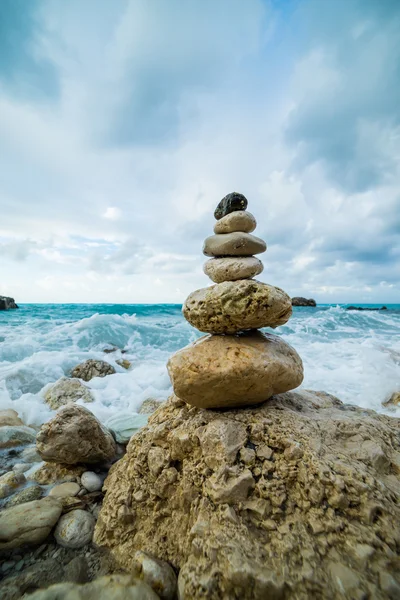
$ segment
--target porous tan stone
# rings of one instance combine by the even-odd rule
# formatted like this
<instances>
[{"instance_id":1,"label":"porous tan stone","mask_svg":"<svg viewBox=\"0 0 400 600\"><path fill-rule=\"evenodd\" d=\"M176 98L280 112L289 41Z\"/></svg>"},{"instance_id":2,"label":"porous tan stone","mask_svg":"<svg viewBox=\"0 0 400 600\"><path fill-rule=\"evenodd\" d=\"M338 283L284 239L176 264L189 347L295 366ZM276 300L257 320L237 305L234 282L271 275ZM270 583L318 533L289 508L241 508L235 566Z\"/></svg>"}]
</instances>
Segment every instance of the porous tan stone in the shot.
<instances>
[{"instance_id":1,"label":"porous tan stone","mask_svg":"<svg viewBox=\"0 0 400 600\"><path fill-rule=\"evenodd\" d=\"M82 379L85 381L89 381L95 377L103 377L114 374L116 372L113 366L106 362L101 360L88 359L74 368L71 373L71 377Z\"/></svg>"},{"instance_id":2,"label":"porous tan stone","mask_svg":"<svg viewBox=\"0 0 400 600\"><path fill-rule=\"evenodd\" d=\"M286 323L292 314L291 298L282 289L254 280L241 280L233 282L225 282L197 290L190 294L183 305L183 315L192 326L203 332L218 334L224 333L231 334L241 331L266 327L275 328Z\"/></svg>"},{"instance_id":3,"label":"porous tan stone","mask_svg":"<svg viewBox=\"0 0 400 600\"><path fill-rule=\"evenodd\" d=\"M254 216L249 211L236 211L226 215L215 223L214 228L214 234L223 234L235 232L243 232L250 233L255 230L257 224Z\"/></svg>"},{"instance_id":4,"label":"porous tan stone","mask_svg":"<svg viewBox=\"0 0 400 600\"><path fill-rule=\"evenodd\" d=\"M216 234L207 238L204 243L203 252L206 256L249 256L265 252L267 247L265 242L261 239L251 234L243 232L231 232L233 233L221 234Z\"/></svg>"},{"instance_id":5,"label":"porous tan stone","mask_svg":"<svg viewBox=\"0 0 400 600\"><path fill-rule=\"evenodd\" d=\"M212 258L205 263L203 268L204 272L210 279L216 283L220 283L226 281L234 281L251 278L259 274L263 271L263 264L258 258L251 256L247 257L230 257Z\"/></svg>"},{"instance_id":6,"label":"porous tan stone","mask_svg":"<svg viewBox=\"0 0 400 600\"><path fill-rule=\"evenodd\" d=\"M106 495L95 530L95 543L110 549L120 567L132 571L135 565L135 553L140 550L168 562L179 572L178 584L180 600L226 599L263 600L270 598L285 600L321 600L345 598L384 600L396 594L399 586L400 488L398 473L394 467L400 454L400 420L346 404L328 394L302 391L282 394L257 407L219 412L192 408L174 396L149 419L149 424L130 440L125 457L113 466L105 483ZM148 452L158 447L170 456L159 473L148 470ZM376 462L367 443L364 455L359 454L360 441L377 443L388 460ZM159 479L174 467L177 474L166 495L159 495ZM251 464L242 449L255 449ZM219 444L216 463L213 439ZM265 452L270 447L274 457Z\"/></svg>"},{"instance_id":7,"label":"porous tan stone","mask_svg":"<svg viewBox=\"0 0 400 600\"><path fill-rule=\"evenodd\" d=\"M58 482L58 483L67 482L78 482L82 473L88 469L83 465L69 465L53 463L46 463L46 462L32 473L27 476L28 480L34 481L42 485L46 485Z\"/></svg>"},{"instance_id":8,"label":"porous tan stone","mask_svg":"<svg viewBox=\"0 0 400 600\"><path fill-rule=\"evenodd\" d=\"M89 389L77 378L68 378L64 377L59 380L47 390L44 396L45 402L54 410L56 410L62 406L81 400L86 403L93 402L94 399Z\"/></svg>"},{"instance_id":9,"label":"porous tan stone","mask_svg":"<svg viewBox=\"0 0 400 600\"><path fill-rule=\"evenodd\" d=\"M24 425L23 421L19 418L18 414L15 410L11 409L0 410L0 427L7 426L22 426Z\"/></svg>"},{"instance_id":10,"label":"porous tan stone","mask_svg":"<svg viewBox=\"0 0 400 600\"><path fill-rule=\"evenodd\" d=\"M251 405L264 402L274 394L285 392L298 387L303 379L303 368L301 359L295 350L278 336L256 332L234 336L206 336L174 354L169 360L168 369L175 394L189 404L204 408L222 408Z\"/></svg>"},{"instance_id":11,"label":"porous tan stone","mask_svg":"<svg viewBox=\"0 0 400 600\"><path fill-rule=\"evenodd\" d=\"M75 404L70 404L59 410L55 417L41 427L36 439L36 447L43 460L62 464L97 463L111 460L116 455L116 444L112 435L88 409Z\"/></svg>"}]
</instances>

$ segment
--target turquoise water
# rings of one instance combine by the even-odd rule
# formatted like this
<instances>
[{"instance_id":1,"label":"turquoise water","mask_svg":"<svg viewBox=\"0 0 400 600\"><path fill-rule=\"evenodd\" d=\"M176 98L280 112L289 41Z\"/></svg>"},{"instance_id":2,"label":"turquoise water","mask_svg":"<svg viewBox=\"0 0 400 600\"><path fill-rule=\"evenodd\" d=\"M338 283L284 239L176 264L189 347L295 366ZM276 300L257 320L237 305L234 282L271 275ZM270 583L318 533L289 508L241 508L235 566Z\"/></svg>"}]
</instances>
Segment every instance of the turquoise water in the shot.
<instances>
[{"instance_id":1,"label":"turquoise water","mask_svg":"<svg viewBox=\"0 0 400 600\"><path fill-rule=\"evenodd\" d=\"M166 399L171 391L169 380L165 365L170 354L193 341L200 335L182 317L180 305L75 305L25 304L19 310L0 312L0 408L12 407L19 411L28 422L40 424L52 415L43 400L43 393L48 385L68 373L78 363L89 358L105 359L115 367L117 374L104 378L97 378L88 383L96 399L90 408L103 422L118 410L136 411L145 398ZM344 401L382 411L381 402L393 392L400 389L400 305L387 305L388 311L370 312L346 311L344 307L323 305L316 308L295 307L292 319L284 326L273 331L295 347L303 359L305 370L304 388L324 390L340 397ZM128 372L115 363L122 356L133 364ZM120 351L105 355L103 351L108 345L127 350L123 356Z\"/></svg>"}]
</instances>

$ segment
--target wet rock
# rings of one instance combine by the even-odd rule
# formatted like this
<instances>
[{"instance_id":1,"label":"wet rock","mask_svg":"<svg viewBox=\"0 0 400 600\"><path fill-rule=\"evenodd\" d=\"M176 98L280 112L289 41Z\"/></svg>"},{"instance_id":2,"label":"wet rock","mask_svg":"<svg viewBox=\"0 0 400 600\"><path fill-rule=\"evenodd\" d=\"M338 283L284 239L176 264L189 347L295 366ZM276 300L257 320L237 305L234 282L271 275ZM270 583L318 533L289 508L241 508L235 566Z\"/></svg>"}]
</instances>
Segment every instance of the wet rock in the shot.
<instances>
[{"instance_id":1,"label":"wet rock","mask_svg":"<svg viewBox=\"0 0 400 600\"><path fill-rule=\"evenodd\" d=\"M127 370L131 367L131 363L129 360L125 359L119 359L115 361L117 362L116 363L122 367Z\"/></svg>"},{"instance_id":2,"label":"wet rock","mask_svg":"<svg viewBox=\"0 0 400 600\"><path fill-rule=\"evenodd\" d=\"M83 407L74 404L70 404L60 410L55 417L41 427L36 440L36 447L44 461L66 464L88 463L90 464L110 461L116 455L116 444L111 434L90 411Z\"/></svg>"},{"instance_id":3,"label":"wet rock","mask_svg":"<svg viewBox=\"0 0 400 600\"><path fill-rule=\"evenodd\" d=\"M20 455L20 459L21 459L26 463L31 463L29 464L40 462L42 462L42 458L40 456L37 452L35 445L34 447L31 447L24 449Z\"/></svg>"},{"instance_id":4,"label":"wet rock","mask_svg":"<svg viewBox=\"0 0 400 600\"><path fill-rule=\"evenodd\" d=\"M130 412L118 412L108 419L106 423L107 428L112 432L116 441L122 444L126 444L134 434L138 432L147 422L147 416L143 414L134 414Z\"/></svg>"},{"instance_id":5,"label":"wet rock","mask_svg":"<svg viewBox=\"0 0 400 600\"><path fill-rule=\"evenodd\" d=\"M24 544L38 544L45 540L60 517L62 510L62 506L59 500L47 497L40 500L25 503L3 510L0 514L0 549L10 549L18 547Z\"/></svg>"},{"instance_id":6,"label":"wet rock","mask_svg":"<svg viewBox=\"0 0 400 600\"><path fill-rule=\"evenodd\" d=\"M102 490L103 480L100 476L93 472L89 471L85 471L81 477L81 483L88 492L92 492Z\"/></svg>"},{"instance_id":7,"label":"wet rock","mask_svg":"<svg viewBox=\"0 0 400 600\"><path fill-rule=\"evenodd\" d=\"M254 216L249 211L236 211L230 213L218 220L214 227L214 234L223 234L235 232L243 232L250 233L255 230L257 224Z\"/></svg>"},{"instance_id":8,"label":"wet rock","mask_svg":"<svg viewBox=\"0 0 400 600\"><path fill-rule=\"evenodd\" d=\"M79 510L74 510L62 516L58 522L54 534L55 538L58 544L67 548L80 548L92 542L95 520L92 514L86 511L77 509Z\"/></svg>"},{"instance_id":9,"label":"wet rock","mask_svg":"<svg viewBox=\"0 0 400 600\"><path fill-rule=\"evenodd\" d=\"M60 379L46 391L44 398L47 404L54 410L56 410L62 406L81 400L86 403L93 402L94 399L89 389L78 379L64 377Z\"/></svg>"},{"instance_id":10,"label":"wet rock","mask_svg":"<svg viewBox=\"0 0 400 600\"><path fill-rule=\"evenodd\" d=\"M146 583L139 580L130 575L111 575L99 578L92 582L83 585L79 585L71 583L64 583L52 586L46 590L40 590L32 594L25 596L26 600L158 600L159 596Z\"/></svg>"},{"instance_id":11,"label":"wet rock","mask_svg":"<svg viewBox=\"0 0 400 600\"><path fill-rule=\"evenodd\" d=\"M0 499L5 498L9 496L14 493L17 488L23 484L26 480L24 475L20 473L16 473L12 471L6 473L0 477Z\"/></svg>"},{"instance_id":12,"label":"wet rock","mask_svg":"<svg viewBox=\"0 0 400 600\"><path fill-rule=\"evenodd\" d=\"M176 598L177 586L177 578L172 568L167 562L159 560L145 552L137 551L134 556L133 565L134 570L138 573L139 577L155 591L162 600L173 600Z\"/></svg>"},{"instance_id":13,"label":"wet rock","mask_svg":"<svg viewBox=\"0 0 400 600\"><path fill-rule=\"evenodd\" d=\"M249 279L261 273L264 267L261 261L252 255L247 257L230 257L212 258L205 263L203 269L205 273L210 279L216 283L221 283L227 281L235 281L243 279Z\"/></svg>"},{"instance_id":14,"label":"wet rock","mask_svg":"<svg viewBox=\"0 0 400 600\"><path fill-rule=\"evenodd\" d=\"M292 300L292 306L315 307L317 306L316 301L313 299L307 299L303 297L293 297Z\"/></svg>"},{"instance_id":15,"label":"wet rock","mask_svg":"<svg viewBox=\"0 0 400 600\"><path fill-rule=\"evenodd\" d=\"M216 234L207 238L204 242L203 249L203 253L207 256L214 257L237 256L250 256L265 252L267 247L265 242L261 239L251 234L242 232L235 232L227 234Z\"/></svg>"},{"instance_id":16,"label":"wet rock","mask_svg":"<svg viewBox=\"0 0 400 600\"><path fill-rule=\"evenodd\" d=\"M26 463L16 463L15 465L14 463L13 470L14 472L20 474L24 473L30 469L31 467L31 465Z\"/></svg>"},{"instance_id":17,"label":"wet rock","mask_svg":"<svg viewBox=\"0 0 400 600\"><path fill-rule=\"evenodd\" d=\"M0 296L0 310L18 309L18 305L15 302L14 298L4 296Z\"/></svg>"},{"instance_id":18,"label":"wet rock","mask_svg":"<svg viewBox=\"0 0 400 600\"><path fill-rule=\"evenodd\" d=\"M30 444L35 441L36 434L35 430L29 427L25 426L10 426L6 425L1 427L0 428L0 449L8 448L17 446L22 445Z\"/></svg>"},{"instance_id":19,"label":"wet rock","mask_svg":"<svg viewBox=\"0 0 400 600\"><path fill-rule=\"evenodd\" d=\"M73 497L77 495L80 490L79 484L72 482L65 482L67 483L62 483L52 488L49 493L49 496L57 498Z\"/></svg>"},{"instance_id":20,"label":"wet rock","mask_svg":"<svg viewBox=\"0 0 400 600\"><path fill-rule=\"evenodd\" d=\"M292 308L289 296L282 289L254 280L241 280L234 282L226 282L197 290L189 295L183 306L183 312L184 316L192 326L203 332L218 334L224 333L231 334L246 330L267 327L275 328L286 323L292 314Z\"/></svg>"},{"instance_id":21,"label":"wet rock","mask_svg":"<svg viewBox=\"0 0 400 600\"><path fill-rule=\"evenodd\" d=\"M203 408L223 408L256 404L265 401L274 394L281 393L297 387L301 384L303 377L302 361L294 349L277 336L254 331L246 335L234 336L205 336L173 355L167 365L175 394L187 403Z\"/></svg>"},{"instance_id":22,"label":"wet rock","mask_svg":"<svg viewBox=\"0 0 400 600\"><path fill-rule=\"evenodd\" d=\"M237 211L245 211L247 207L248 202L245 196L236 192L234 192L227 195L220 201L215 210L214 215L215 219L219 220L231 213Z\"/></svg>"},{"instance_id":23,"label":"wet rock","mask_svg":"<svg viewBox=\"0 0 400 600\"><path fill-rule=\"evenodd\" d=\"M13 495L8 501L6 505L7 508L35 500L37 500L42 497L43 493L43 489L38 485L32 485Z\"/></svg>"},{"instance_id":24,"label":"wet rock","mask_svg":"<svg viewBox=\"0 0 400 600\"><path fill-rule=\"evenodd\" d=\"M338 399L325 394L301 391L276 395L263 405L237 410L214 411L192 408L174 396L149 418L149 424L130 440L125 456L113 466L105 483L106 494L95 531L95 543L109 549L122 569L135 569L135 553L139 550L166 561L178 572L179 597L183 600L199 600L205 598L241 598L245 599L284 598L373 598L379 600L395 597L398 590L397 548L400 537L400 485L392 466L400 451L400 420L356 407L349 412ZM356 454L367 440L373 440L387 458L384 465L369 444L363 460ZM149 469L149 450L157 459L157 469ZM160 496L160 481L169 482Z\"/></svg>"},{"instance_id":25,"label":"wet rock","mask_svg":"<svg viewBox=\"0 0 400 600\"><path fill-rule=\"evenodd\" d=\"M0 427L7 426L22 426L24 425L23 421L19 418L18 414L15 410L11 409L7 409L5 410L1 410L0 413Z\"/></svg>"},{"instance_id":26,"label":"wet rock","mask_svg":"<svg viewBox=\"0 0 400 600\"><path fill-rule=\"evenodd\" d=\"M81 379L85 381L89 381L95 377L104 377L108 375L114 374L116 372L113 366L108 363L104 361L98 360L90 359L78 365L72 370L71 375L73 378L77 378Z\"/></svg>"},{"instance_id":27,"label":"wet rock","mask_svg":"<svg viewBox=\"0 0 400 600\"><path fill-rule=\"evenodd\" d=\"M394 392L389 398L382 402L382 405L387 408L392 409L393 409L397 408L400 404L400 392Z\"/></svg>"}]
</instances>

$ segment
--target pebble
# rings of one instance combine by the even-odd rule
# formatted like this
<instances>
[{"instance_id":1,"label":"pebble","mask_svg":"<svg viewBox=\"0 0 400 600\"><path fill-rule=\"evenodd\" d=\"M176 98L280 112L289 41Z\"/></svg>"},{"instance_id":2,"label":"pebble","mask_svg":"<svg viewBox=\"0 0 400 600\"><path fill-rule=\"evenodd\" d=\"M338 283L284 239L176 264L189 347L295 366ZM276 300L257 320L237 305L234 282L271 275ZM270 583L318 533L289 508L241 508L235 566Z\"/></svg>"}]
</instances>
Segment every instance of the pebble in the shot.
<instances>
[{"instance_id":1,"label":"pebble","mask_svg":"<svg viewBox=\"0 0 400 600\"><path fill-rule=\"evenodd\" d=\"M31 466L30 464L22 463L18 463L13 466L13 471L16 473L24 473L31 468Z\"/></svg>"},{"instance_id":2,"label":"pebble","mask_svg":"<svg viewBox=\"0 0 400 600\"><path fill-rule=\"evenodd\" d=\"M58 544L66 548L80 548L88 544L92 541L95 523L95 520L92 514L83 510L77 509L79 510L74 510L62 516L59 520L55 529L54 535Z\"/></svg>"},{"instance_id":3,"label":"pebble","mask_svg":"<svg viewBox=\"0 0 400 600\"><path fill-rule=\"evenodd\" d=\"M218 220L222 218L228 214L237 211L243 211L247 209L248 202L245 196L241 194L236 192L232 192L224 197L219 203L216 208L214 212L214 217Z\"/></svg>"},{"instance_id":4,"label":"pebble","mask_svg":"<svg viewBox=\"0 0 400 600\"><path fill-rule=\"evenodd\" d=\"M214 227L214 234L222 234L234 232L245 232L250 233L255 230L257 224L254 216L250 212L244 211L237 211L229 214L217 221Z\"/></svg>"},{"instance_id":5,"label":"pebble","mask_svg":"<svg viewBox=\"0 0 400 600\"><path fill-rule=\"evenodd\" d=\"M241 232L232 232L234 233L220 234L216 234L207 238L206 239L203 246L203 253L207 256L215 257L228 256L250 256L262 253L266 251L266 243L261 239L249 233Z\"/></svg>"},{"instance_id":6,"label":"pebble","mask_svg":"<svg viewBox=\"0 0 400 600\"><path fill-rule=\"evenodd\" d=\"M235 281L243 279L249 279L259 274L263 271L263 263L257 258L253 256L249 256L247 257L228 257L212 258L205 263L203 268L204 272L213 282L218 283L229 281Z\"/></svg>"},{"instance_id":7,"label":"pebble","mask_svg":"<svg viewBox=\"0 0 400 600\"><path fill-rule=\"evenodd\" d=\"M50 490L49 496L60 498L68 497L72 497L76 496L79 492L80 488L79 484L72 482L68 482L57 485Z\"/></svg>"},{"instance_id":8,"label":"pebble","mask_svg":"<svg viewBox=\"0 0 400 600\"><path fill-rule=\"evenodd\" d=\"M82 474L81 478L81 482L88 492L92 492L101 490L103 485L103 481L101 477L95 473L91 471L87 471Z\"/></svg>"}]
</instances>

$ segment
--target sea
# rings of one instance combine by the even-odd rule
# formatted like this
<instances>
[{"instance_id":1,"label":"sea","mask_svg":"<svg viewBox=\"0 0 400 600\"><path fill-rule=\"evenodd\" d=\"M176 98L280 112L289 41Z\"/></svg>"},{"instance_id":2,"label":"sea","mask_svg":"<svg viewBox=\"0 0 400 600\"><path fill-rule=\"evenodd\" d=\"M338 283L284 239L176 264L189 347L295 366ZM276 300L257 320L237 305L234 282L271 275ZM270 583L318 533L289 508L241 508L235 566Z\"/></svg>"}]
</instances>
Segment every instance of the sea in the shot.
<instances>
[{"instance_id":1,"label":"sea","mask_svg":"<svg viewBox=\"0 0 400 600\"><path fill-rule=\"evenodd\" d=\"M95 399L89 408L103 423L118 413L136 413L145 399L152 398L161 401L167 399L172 390L166 367L168 356L197 339L201 334L183 319L180 305L40 304L21 304L19 310L0 311L0 409L14 408L26 424L40 425L55 415L44 401L44 392L62 376L68 376L73 367L89 358L106 360L115 367L116 373L104 378L95 378L87 383ZM345 402L381 412L389 412L381 405L394 391L400 391L400 305L388 305L386 311L347 311L343 305L320 305L315 308L295 307L288 323L273 331L297 350L303 360L305 372L302 388L329 392ZM121 358L129 360L132 366L128 371L116 363ZM115 352L105 354L104 349L118 348ZM400 416L399 409L393 414ZM367 307L375 305L357 305Z\"/></svg>"}]
</instances>

